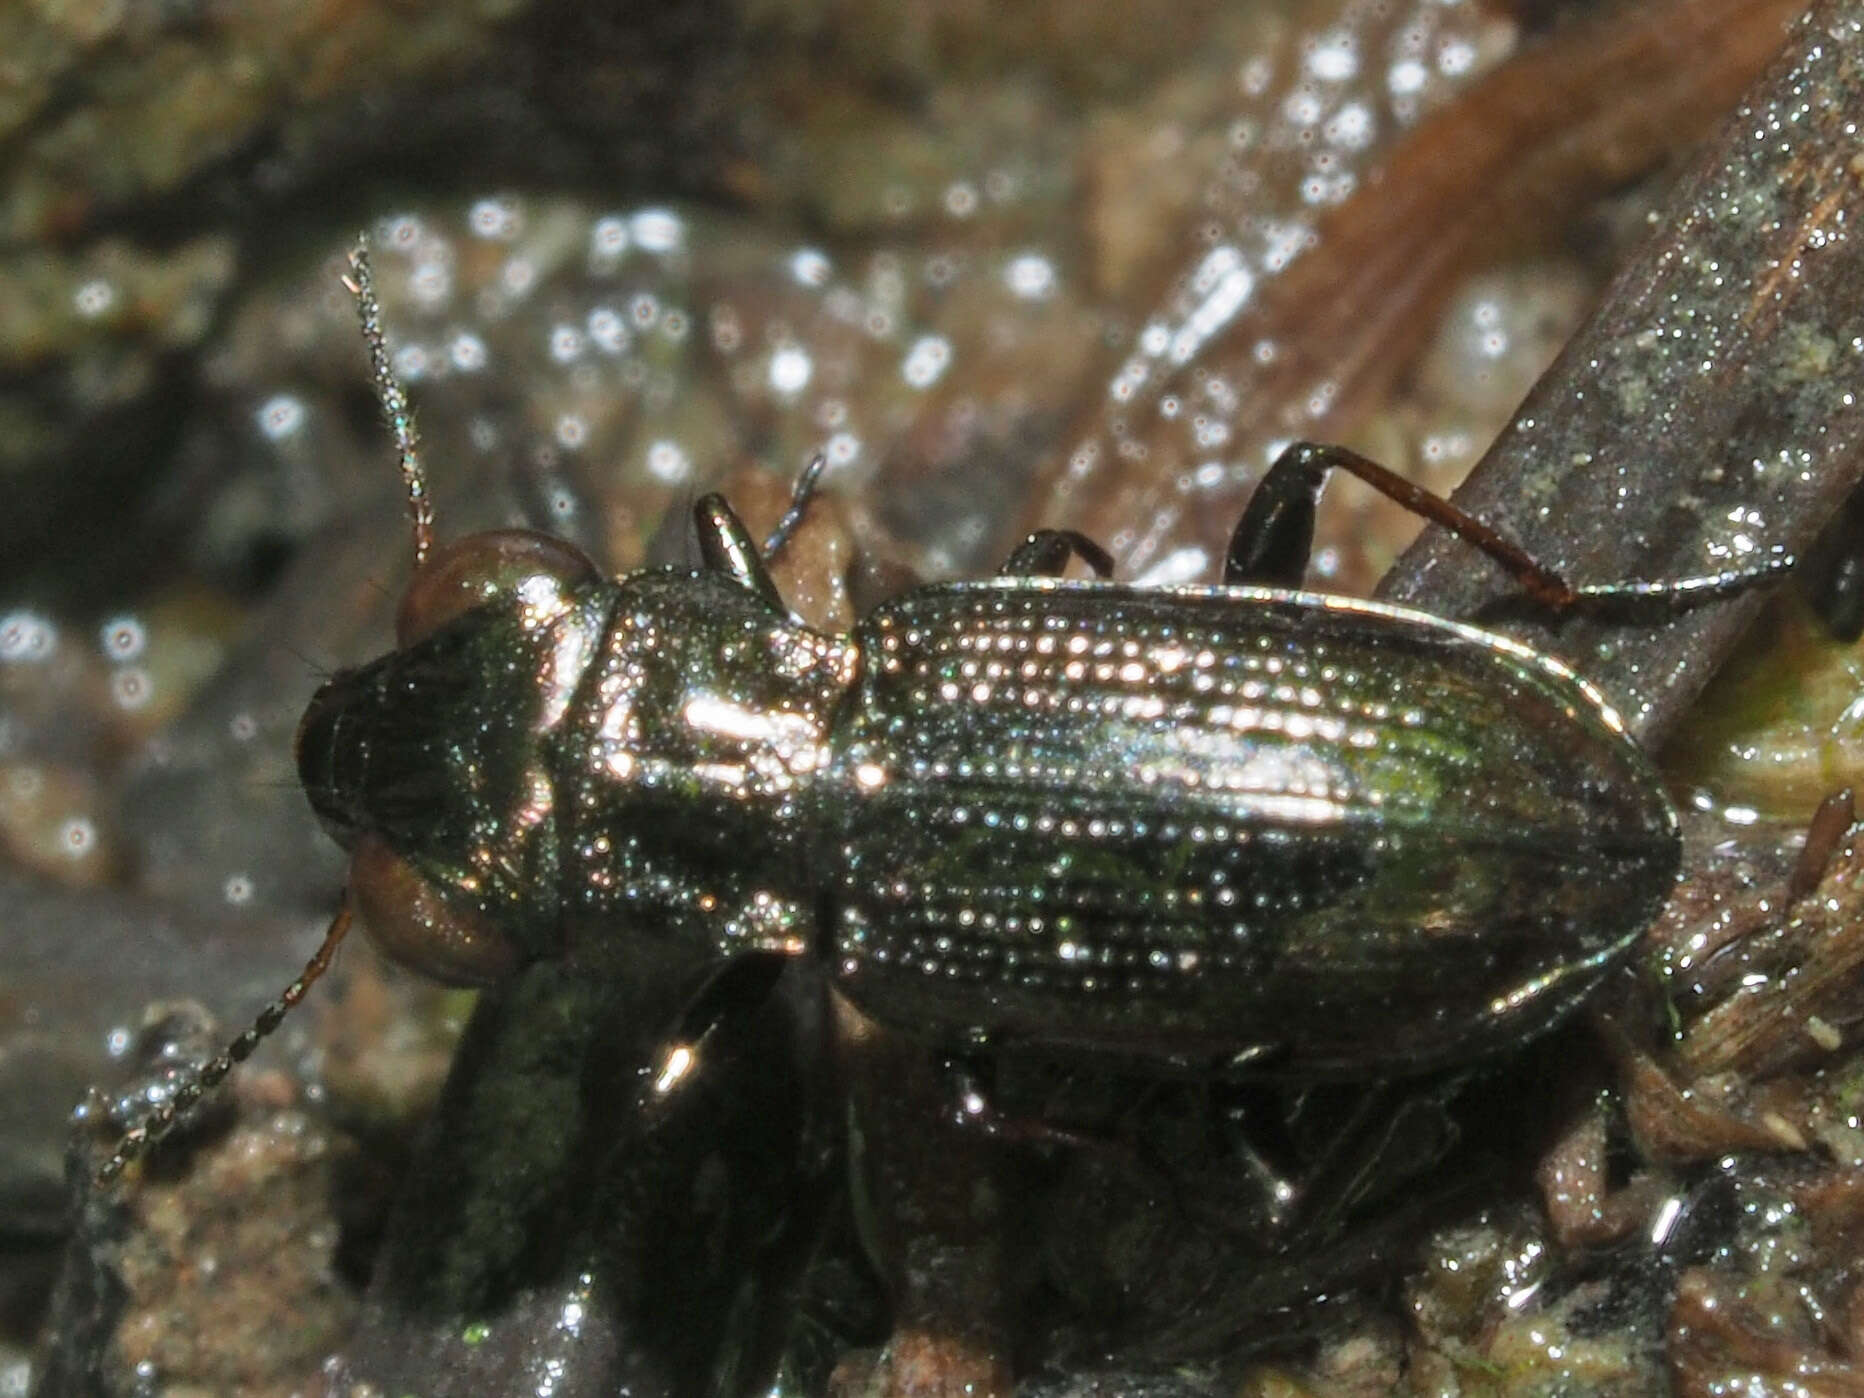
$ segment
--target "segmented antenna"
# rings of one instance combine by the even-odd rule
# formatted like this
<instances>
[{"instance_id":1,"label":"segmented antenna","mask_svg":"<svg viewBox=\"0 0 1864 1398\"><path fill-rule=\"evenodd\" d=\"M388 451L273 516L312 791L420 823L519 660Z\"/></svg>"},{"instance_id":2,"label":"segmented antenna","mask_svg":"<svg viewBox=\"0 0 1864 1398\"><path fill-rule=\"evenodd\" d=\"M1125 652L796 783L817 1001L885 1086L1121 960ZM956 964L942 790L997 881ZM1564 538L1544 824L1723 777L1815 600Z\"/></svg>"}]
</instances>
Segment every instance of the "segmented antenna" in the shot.
<instances>
[{"instance_id":1,"label":"segmented antenna","mask_svg":"<svg viewBox=\"0 0 1864 1398\"><path fill-rule=\"evenodd\" d=\"M341 279L356 301L362 332L370 356L372 382L385 417L394 436L412 524L415 566L419 569L430 553L433 540L433 511L421 458L419 436L405 391L393 371L388 354L369 258L367 235L363 233L348 258L353 275Z\"/></svg>"},{"instance_id":2,"label":"segmented antenna","mask_svg":"<svg viewBox=\"0 0 1864 1398\"><path fill-rule=\"evenodd\" d=\"M329 969L336 951L352 923L352 909L347 892L320 945L296 979L257 1015L252 1025L191 1076L177 1085L168 1099L155 1108L142 1121L124 1133L113 1154L95 1173L98 1185L107 1185L117 1178L127 1165L144 1155L172 1129L181 1117L229 1076L235 1066L249 1058L261 1042L276 1030L288 1012L302 1000L311 986Z\"/></svg>"}]
</instances>

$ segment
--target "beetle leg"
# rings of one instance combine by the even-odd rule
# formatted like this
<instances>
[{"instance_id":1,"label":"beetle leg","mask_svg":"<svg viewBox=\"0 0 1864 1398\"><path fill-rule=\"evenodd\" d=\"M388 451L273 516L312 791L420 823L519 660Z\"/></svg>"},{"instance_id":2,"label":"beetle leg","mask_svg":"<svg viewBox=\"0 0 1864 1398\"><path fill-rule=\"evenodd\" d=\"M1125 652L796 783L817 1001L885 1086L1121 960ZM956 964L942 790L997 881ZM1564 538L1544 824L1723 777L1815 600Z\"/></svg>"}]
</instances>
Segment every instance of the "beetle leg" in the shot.
<instances>
[{"instance_id":1,"label":"beetle leg","mask_svg":"<svg viewBox=\"0 0 1864 1398\"><path fill-rule=\"evenodd\" d=\"M1223 562L1222 581L1225 585L1246 584L1299 587L1306 573L1312 546L1316 504L1328 470L1342 462L1335 457L1344 451L1301 441L1284 450L1256 486L1233 533Z\"/></svg>"},{"instance_id":2,"label":"beetle leg","mask_svg":"<svg viewBox=\"0 0 1864 1398\"><path fill-rule=\"evenodd\" d=\"M1086 535L1074 530L1042 529L1032 533L1012 551L999 570L999 576L1059 576L1072 558L1078 557L1101 579L1109 578L1115 569L1111 555L1100 545Z\"/></svg>"},{"instance_id":3,"label":"beetle leg","mask_svg":"<svg viewBox=\"0 0 1864 1398\"><path fill-rule=\"evenodd\" d=\"M1284 450L1255 489L1225 553L1223 583L1300 586L1312 547L1315 507L1328 470L1343 469L1413 513L1445 529L1497 562L1536 603L1556 611L1581 608L1593 611L1622 610L1626 604L1653 603L1671 611L1734 596L1775 579L1794 566L1795 559L1784 554L1715 574L1658 581L1631 581L1576 586L1497 531L1446 500L1348 448L1298 441Z\"/></svg>"},{"instance_id":4,"label":"beetle leg","mask_svg":"<svg viewBox=\"0 0 1864 1398\"><path fill-rule=\"evenodd\" d=\"M792 488L791 503L764 542L762 551L765 567L773 563L788 544L806 516L808 508L817 492L820 478L826 465L826 456L819 451L799 474Z\"/></svg>"},{"instance_id":5,"label":"beetle leg","mask_svg":"<svg viewBox=\"0 0 1864 1398\"><path fill-rule=\"evenodd\" d=\"M764 601L778 614L787 614L787 609L754 542L740 519L721 495L711 492L695 503L694 516L702 559L708 569L725 573Z\"/></svg>"},{"instance_id":6,"label":"beetle leg","mask_svg":"<svg viewBox=\"0 0 1864 1398\"><path fill-rule=\"evenodd\" d=\"M748 1016L769 996L790 957L773 952L752 952L733 958L707 980L682 1011L679 1018L657 1052L640 1096L640 1108L650 1111L670 1099L690 1076L709 1037L720 1024Z\"/></svg>"},{"instance_id":7,"label":"beetle leg","mask_svg":"<svg viewBox=\"0 0 1864 1398\"><path fill-rule=\"evenodd\" d=\"M1249 1119L1240 1120L1234 1147L1253 1196L1251 1212L1260 1241L1268 1243L1297 1236L1323 1236L1343 1225L1360 1205L1389 1190L1395 1181L1415 1179L1452 1149L1459 1133L1446 1108L1467 1077L1462 1073L1422 1086L1414 1080L1347 1089L1342 1099L1328 1092L1320 1107L1330 1119L1322 1149L1293 1173L1275 1168L1250 1137ZM1295 1102L1289 1120L1311 1110L1305 1096Z\"/></svg>"},{"instance_id":8,"label":"beetle leg","mask_svg":"<svg viewBox=\"0 0 1864 1398\"><path fill-rule=\"evenodd\" d=\"M1223 583L1299 587L1311 554L1316 505L1328 471L1338 468L1348 472L1415 514L1446 529L1493 558L1537 601L1556 609L1572 606L1581 592L1496 531L1440 497L1348 448L1299 441L1284 449L1255 489L1225 553Z\"/></svg>"},{"instance_id":9,"label":"beetle leg","mask_svg":"<svg viewBox=\"0 0 1864 1398\"><path fill-rule=\"evenodd\" d=\"M1023 1144L1057 1145L1080 1149L1120 1150L1120 1143L1106 1137L1061 1126L1035 1118L1010 1115L1000 1111L992 1101L983 1081L985 1070L981 1061L968 1054L950 1054L939 1059L938 1072L947 1088L948 1122L963 1130L976 1132L995 1140Z\"/></svg>"}]
</instances>

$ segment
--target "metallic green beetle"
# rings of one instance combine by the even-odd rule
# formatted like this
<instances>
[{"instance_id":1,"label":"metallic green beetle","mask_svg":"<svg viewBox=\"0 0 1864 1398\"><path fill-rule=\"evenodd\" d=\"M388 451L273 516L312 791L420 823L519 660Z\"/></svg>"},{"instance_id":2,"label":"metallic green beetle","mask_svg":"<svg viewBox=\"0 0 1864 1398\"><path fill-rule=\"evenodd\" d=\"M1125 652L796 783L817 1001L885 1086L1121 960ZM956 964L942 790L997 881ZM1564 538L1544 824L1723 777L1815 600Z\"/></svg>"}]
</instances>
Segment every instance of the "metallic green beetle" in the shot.
<instances>
[{"instance_id":1,"label":"metallic green beetle","mask_svg":"<svg viewBox=\"0 0 1864 1398\"><path fill-rule=\"evenodd\" d=\"M847 635L812 630L789 614L765 566L798 518L815 475L761 553L722 498L696 506L703 565L608 577L567 543L518 530L475 535L434 552L416 444L361 260L355 288L414 504L417 570L401 612L401 648L320 688L301 724L297 756L309 801L352 857L350 895L389 954L444 980L486 983L537 957L616 968L693 965L709 978L803 954L827 958L839 990L878 1021L953 1051L1000 1045L1123 1056L1290 1080L1385 1077L1472 1062L1551 1028L1625 955L1664 903L1681 858L1676 814L1653 768L1599 692L1558 661L1500 635L1410 609L1301 591L1318 490L1329 468L1346 468L1497 557L1547 606L1722 596L1777 576L1791 560L1703 579L1573 589L1485 527L1348 451L1300 443L1281 454L1238 526L1220 586L1157 589L1057 577L1072 554L1105 575L1105 552L1070 532L1034 534L994 580L923 587L877 609ZM111 1174L254 1044L328 962L328 946L260 1022L105 1167ZM691 1044L725 1000L695 987L698 1015L668 1006L670 1045Z\"/></svg>"}]
</instances>

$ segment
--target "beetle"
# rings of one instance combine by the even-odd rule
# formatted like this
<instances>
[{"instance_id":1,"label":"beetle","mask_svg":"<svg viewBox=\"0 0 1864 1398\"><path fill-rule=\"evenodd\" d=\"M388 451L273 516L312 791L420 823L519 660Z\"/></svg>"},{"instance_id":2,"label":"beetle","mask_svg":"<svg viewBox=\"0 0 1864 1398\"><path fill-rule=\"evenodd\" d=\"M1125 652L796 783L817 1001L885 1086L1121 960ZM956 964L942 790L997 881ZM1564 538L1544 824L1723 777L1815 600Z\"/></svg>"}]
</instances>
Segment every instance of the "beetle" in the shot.
<instances>
[{"instance_id":1,"label":"beetle","mask_svg":"<svg viewBox=\"0 0 1864 1398\"><path fill-rule=\"evenodd\" d=\"M410 502L416 568L397 618L398 649L325 682L302 718L295 748L308 801L351 860L347 895L318 954L254 1025L122 1141L99 1173L111 1178L251 1051L327 967L356 910L390 957L451 984L488 984L542 958L616 975L695 963L707 974L687 1005L671 1007L658 1091L671 1091L709 1029L797 955L822 957L841 993L873 1018L956 1054L1014 1045L1293 1082L1387 1078L1479 1062L1545 1032L1570 1013L1630 948L1664 903L1681 859L1677 815L1654 768L1603 695L1562 662L1492 631L1403 607L1301 590L1318 494L1329 471L1343 468L1498 559L1542 606L1689 605L1776 579L1791 558L1701 578L1574 588L1486 526L1347 449L1296 442L1278 457L1237 525L1219 585L1150 589L1111 581L1105 550L1071 531L1038 531L989 580L926 585L877 608L846 635L815 630L789 614L767 568L806 510L820 463L799 480L791 510L761 550L719 495L694 506L702 564L609 577L567 542L519 529L476 534L438 549L410 406L390 367L365 252L359 247L350 279ZM1062 577L1077 556L1100 577Z\"/></svg>"}]
</instances>

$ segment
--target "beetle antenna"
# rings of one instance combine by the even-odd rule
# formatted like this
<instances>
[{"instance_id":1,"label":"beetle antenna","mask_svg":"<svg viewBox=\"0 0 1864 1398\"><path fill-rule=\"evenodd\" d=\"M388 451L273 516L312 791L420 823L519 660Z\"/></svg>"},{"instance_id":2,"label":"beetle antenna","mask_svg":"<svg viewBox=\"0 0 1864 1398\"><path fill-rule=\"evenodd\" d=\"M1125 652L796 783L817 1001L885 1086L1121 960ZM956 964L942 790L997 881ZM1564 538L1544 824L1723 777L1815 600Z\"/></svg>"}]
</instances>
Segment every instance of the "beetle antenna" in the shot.
<instances>
[{"instance_id":1,"label":"beetle antenna","mask_svg":"<svg viewBox=\"0 0 1864 1398\"><path fill-rule=\"evenodd\" d=\"M328 970L353 918L348 890L320 945L296 979L258 1014L253 1024L190 1077L176 1085L169 1097L123 1134L112 1156L96 1171L96 1181L101 1187L114 1181L127 1165L140 1158L173 1129L182 1116L230 1075L235 1066L247 1060L263 1040L271 1035L317 980Z\"/></svg>"},{"instance_id":2,"label":"beetle antenna","mask_svg":"<svg viewBox=\"0 0 1864 1398\"><path fill-rule=\"evenodd\" d=\"M762 550L763 563L770 565L788 544L806 516L808 507L815 495L826 464L826 455L819 451L799 474L793 487L790 505L763 543Z\"/></svg>"},{"instance_id":3,"label":"beetle antenna","mask_svg":"<svg viewBox=\"0 0 1864 1398\"><path fill-rule=\"evenodd\" d=\"M375 291L367 237L363 233L348 258L352 273L341 280L356 301L363 337L369 351L372 381L380 406L394 436L412 524L415 568L425 563L433 544L433 511L420 452L420 440L407 396L391 365L381 321L380 307Z\"/></svg>"}]
</instances>

